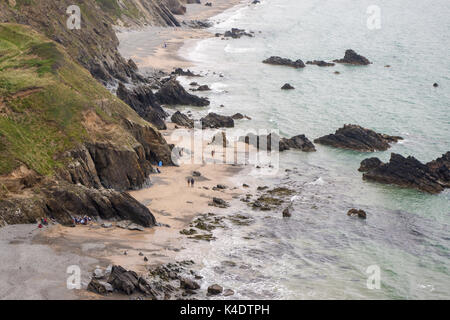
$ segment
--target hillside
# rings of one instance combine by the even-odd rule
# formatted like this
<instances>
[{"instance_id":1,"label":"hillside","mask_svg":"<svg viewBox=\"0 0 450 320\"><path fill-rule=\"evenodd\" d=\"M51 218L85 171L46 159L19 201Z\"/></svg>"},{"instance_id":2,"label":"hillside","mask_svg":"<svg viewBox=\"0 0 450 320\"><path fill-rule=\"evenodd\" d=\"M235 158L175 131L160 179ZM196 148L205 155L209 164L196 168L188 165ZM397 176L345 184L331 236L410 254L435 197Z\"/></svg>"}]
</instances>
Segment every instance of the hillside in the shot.
<instances>
[{"instance_id":1,"label":"hillside","mask_svg":"<svg viewBox=\"0 0 450 320\"><path fill-rule=\"evenodd\" d=\"M161 160L170 164L170 149L158 131L140 117L127 105L108 91L68 54L62 46L26 26L9 23L0 25L0 221L0 225L6 223L33 222L36 218L47 215L63 223L71 223L71 216L83 213L93 216L116 218L129 218L147 226L154 223L154 218L147 209L122 191L142 186L151 170L151 164Z\"/></svg>"}]
</instances>

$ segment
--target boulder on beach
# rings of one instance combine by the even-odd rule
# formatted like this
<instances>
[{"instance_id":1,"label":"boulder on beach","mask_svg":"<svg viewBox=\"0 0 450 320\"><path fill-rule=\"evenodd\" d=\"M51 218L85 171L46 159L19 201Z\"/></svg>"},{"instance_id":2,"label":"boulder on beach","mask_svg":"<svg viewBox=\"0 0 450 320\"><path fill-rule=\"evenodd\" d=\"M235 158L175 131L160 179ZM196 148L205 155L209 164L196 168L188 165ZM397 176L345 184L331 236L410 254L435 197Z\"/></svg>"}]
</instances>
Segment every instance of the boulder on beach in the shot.
<instances>
[{"instance_id":1,"label":"boulder on beach","mask_svg":"<svg viewBox=\"0 0 450 320\"><path fill-rule=\"evenodd\" d=\"M331 146L338 148L348 149L360 151L371 152L378 150L379 151L383 151L390 148L390 143L396 142L404 138L397 136L390 136L385 134L381 134L369 129L364 128L358 125L347 124L340 128L333 134L331 134L315 139L314 142L319 144Z\"/></svg>"},{"instance_id":2,"label":"boulder on beach","mask_svg":"<svg viewBox=\"0 0 450 320\"><path fill-rule=\"evenodd\" d=\"M334 62L339 63L357 65L368 65L372 63L366 58L365 57L358 54L353 50L352 49L348 49L347 51L346 49L345 55L343 59L339 59L333 60Z\"/></svg>"},{"instance_id":3,"label":"boulder on beach","mask_svg":"<svg viewBox=\"0 0 450 320\"><path fill-rule=\"evenodd\" d=\"M393 184L405 187L412 188L434 194L442 191L446 188L450 188L450 151L441 157L426 164L422 163L412 156L404 157L393 152L389 162L380 164L380 165L369 170L363 174L363 180L372 181L387 184Z\"/></svg>"},{"instance_id":4,"label":"boulder on beach","mask_svg":"<svg viewBox=\"0 0 450 320\"><path fill-rule=\"evenodd\" d=\"M272 56L269 58L264 60L263 63L267 64L276 65L287 66L297 68L303 68L306 66L305 65L302 60L298 59L299 60L294 61L290 59L284 58L277 56Z\"/></svg>"},{"instance_id":5,"label":"boulder on beach","mask_svg":"<svg viewBox=\"0 0 450 320\"><path fill-rule=\"evenodd\" d=\"M204 106L208 106L210 103L208 99L196 96L191 94L187 92L179 82L175 79L171 79L163 84L160 90L155 94L160 104L175 105L183 105Z\"/></svg>"},{"instance_id":6,"label":"boulder on beach","mask_svg":"<svg viewBox=\"0 0 450 320\"><path fill-rule=\"evenodd\" d=\"M234 127L234 122L233 118L229 116L225 116L221 115L211 112L206 116L200 119L200 120L202 124L202 128L224 128L222 127L230 128Z\"/></svg>"},{"instance_id":7,"label":"boulder on beach","mask_svg":"<svg viewBox=\"0 0 450 320\"><path fill-rule=\"evenodd\" d=\"M194 120L189 118L188 116L184 114L179 111L178 111L171 116L171 121L176 124L182 126L189 128L193 128L194 126Z\"/></svg>"},{"instance_id":8,"label":"boulder on beach","mask_svg":"<svg viewBox=\"0 0 450 320\"><path fill-rule=\"evenodd\" d=\"M353 209L355 208L351 209L347 212L347 215L352 217L354 216L358 217L362 219L366 219L367 216L365 211L360 209Z\"/></svg>"}]
</instances>

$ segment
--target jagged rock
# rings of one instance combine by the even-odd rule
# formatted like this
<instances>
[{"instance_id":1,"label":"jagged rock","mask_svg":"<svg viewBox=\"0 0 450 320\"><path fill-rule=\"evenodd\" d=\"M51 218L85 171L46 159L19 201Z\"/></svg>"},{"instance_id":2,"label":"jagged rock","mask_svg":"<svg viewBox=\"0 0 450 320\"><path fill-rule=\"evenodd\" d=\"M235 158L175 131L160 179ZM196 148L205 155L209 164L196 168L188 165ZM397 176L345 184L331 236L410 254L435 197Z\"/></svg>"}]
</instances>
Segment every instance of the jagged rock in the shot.
<instances>
[{"instance_id":1,"label":"jagged rock","mask_svg":"<svg viewBox=\"0 0 450 320\"><path fill-rule=\"evenodd\" d=\"M226 127L230 128L234 127L234 121L232 117L220 115L212 112L199 120L202 122L202 128L219 128Z\"/></svg>"},{"instance_id":2,"label":"jagged rock","mask_svg":"<svg viewBox=\"0 0 450 320\"><path fill-rule=\"evenodd\" d=\"M199 86L197 87L199 88L189 89L192 91L209 91L211 90L209 86L207 85L201 85Z\"/></svg>"},{"instance_id":3,"label":"jagged rock","mask_svg":"<svg viewBox=\"0 0 450 320\"><path fill-rule=\"evenodd\" d=\"M406 158L398 154L392 153L389 163L383 163L379 166L370 170L363 174L363 180L372 181L388 184L393 184L405 187L412 188L431 193L438 193L442 191L446 188L450 188L450 152L448 152L441 157L426 164L422 163L412 156Z\"/></svg>"},{"instance_id":4,"label":"jagged rock","mask_svg":"<svg viewBox=\"0 0 450 320\"><path fill-rule=\"evenodd\" d=\"M396 142L403 139L403 138L396 136L392 136L381 134L369 129L366 129L358 125L353 125L349 124L339 129L333 134L327 135L314 140L314 142L321 144L340 148L371 152L378 150L382 151L386 150L390 147L389 143Z\"/></svg>"},{"instance_id":5,"label":"jagged rock","mask_svg":"<svg viewBox=\"0 0 450 320\"><path fill-rule=\"evenodd\" d=\"M217 284L215 284L208 287L207 291L209 295L218 295L222 293L224 288Z\"/></svg>"},{"instance_id":6,"label":"jagged rock","mask_svg":"<svg viewBox=\"0 0 450 320\"><path fill-rule=\"evenodd\" d=\"M307 61L306 64L315 65L320 66L318 67L322 67L335 66L335 63L332 63L326 62L322 60L318 61L319 60L316 60L312 61Z\"/></svg>"},{"instance_id":7,"label":"jagged rock","mask_svg":"<svg viewBox=\"0 0 450 320\"><path fill-rule=\"evenodd\" d=\"M128 271L122 267L115 265L112 269L111 273L109 277L108 282L114 289L125 294L129 295L135 292L139 282L139 278L137 274L133 271Z\"/></svg>"},{"instance_id":8,"label":"jagged rock","mask_svg":"<svg viewBox=\"0 0 450 320\"><path fill-rule=\"evenodd\" d=\"M161 104L176 105L183 105L204 106L208 106L210 103L208 99L199 97L191 94L186 91L176 79L172 79L163 84L163 85L159 91L155 94L158 100Z\"/></svg>"},{"instance_id":9,"label":"jagged rock","mask_svg":"<svg viewBox=\"0 0 450 320\"><path fill-rule=\"evenodd\" d=\"M354 51L350 49L349 49L347 50L346 50L344 58L342 59L333 60L334 62L339 63L349 64L356 65L367 65L372 63L366 58L358 54Z\"/></svg>"},{"instance_id":10,"label":"jagged rock","mask_svg":"<svg viewBox=\"0 0 450 320\"><path fill-rule=\"evenodd\" d=\"M356 216L362 219L366 219L366 212L363 210L354 209L350 209L347 213L348 216Z\"/></svg>"},{"instance_id":11,"label":"jagged rock","mask_svg":"<svg viewBox=\"0 0 450 320\"><path fill-rule=\"evenodd\" d=\"M295 89L293 86L288 83L284 84L281 88L283 90L290 90Z\"/></svg>"},{"instance_id":12,"label":"jagged rock","mask_svg":"<svg viewBox=\"0 0 450 320\"><path fill-rule=\"evenodd\" d=\"M291 211L291 209L292 208L288 207L284 209L282 213L283 217L290 217L292 216Z\"/></svg>"},{"instance_id":13,"label":"jagged rock","mask_svg":"<svg viewBox=\"0 0 450 320\"><path fill-rule=\"evenodd\" d=\"M229 204L224 200L220 198L214 197L213 196L213 200L211 204L209 205L221 208L225 208L229 207Z\"/></svg>"},{"instance_id":14,"label":"jagged rock","mask_svg":"<svg viewBox=\"0 0 450 320\"><path fill-rule=\"evenodd\" d=\"M368 158L363 160L360 165L360 168L357 170L361 172L366 172L378 167L382 164L383 164L381 160L375 157L371 157L373 158Z\"/></svg>"},{"instance_id":15,"label":"jagged rock","mask_svg":"<svg viewBox=\"0 0 450 320\"><path fill-rule=\"evenodd\" d=\"M193 128L194 126L194 120L189 118L188 116L184 114L179 111L178 111L172 115L171 120L175 124L189 128Z\"/></svg>"},{"instance_id":16,"label":"jagged rock","mask_svg":"<svg viewBox=\"0 0 450 320\"><path fill-rule=\"evenodd\" d=\"M276 65L288 66L296 68L303 68L306 66L305 65L302 60L299 59L295 61L291 60L292 59L282 58L277 56L273 56L263 61L263 63L267 64Z\"/></svg>"},{"instance_id":17,"label":"jagged rock","mask_svg":"<svg viewBox=\"0 0 450 320\"><path fill-rule=\"evenodd\" d=\"M232 119L237 120L243 119L244 117L245 116L240 113L237 113L233 115L232 118Z\"/></svg>"},{"instance_id":18,"label":"jagged rock","mask_svg":"<svg viewBox=\"0 0 450 320\"><path fill-rule=\"evenodd\" d=\"M201 77L201 75L193 73L193 72L188 69L185 72L184 70L180 68L176 68L172 73L174 75L184 76L191 77Z\"/></svg>"},{"instance_id":19,"label":"jagged rock","mask_svg":"<svg viewBox=\"0 0 450 320\"><path fill-rule=\"evenodd\" d=\"M91 280L87 288L89 291L103 295L105 295L114 291L114 290L111 284L107 283L109 282L99 281L99 280L94 278L94 279Z\"/></svg>"},{"instance_id":20,"label":"jagged rock","mask_svg":"<svg viewBox=\"0 0 450 320\"><path fill-rule=\"evenodd\" d=\"M167 116L167 114L162 108L158 102L156 97L149 86L143 86L145 85L138 86L131 90L128 90L122 82L120 82L117 91L117 96L135 110L138 114L140 116L154 125L157 129L162 130L166 130L166 125L164 121Z\"/></svg>"},{"instance_id":21,"label":"jagged rock","mask_svg":"<svg viewBox=\"0 0 450 320\"><path fill-rule=\"evenodd\" d=\"M282 151L293 149L298 149L305 152L311 152L316 151L314 144L304 135L298 135L288 139L286 138L281 138L280 142L279 143L279 150Z\"/></svg>"}]
</instances>

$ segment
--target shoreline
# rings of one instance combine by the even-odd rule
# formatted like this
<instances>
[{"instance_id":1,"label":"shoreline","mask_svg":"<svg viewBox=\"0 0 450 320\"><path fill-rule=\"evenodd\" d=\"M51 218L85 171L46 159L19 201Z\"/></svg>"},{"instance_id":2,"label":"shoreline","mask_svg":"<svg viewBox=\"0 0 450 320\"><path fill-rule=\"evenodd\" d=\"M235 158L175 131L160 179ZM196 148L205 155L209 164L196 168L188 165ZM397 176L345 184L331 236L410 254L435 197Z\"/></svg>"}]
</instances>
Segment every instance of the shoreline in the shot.
<instances>
[{"instance_id":1,"label":"shoreline","mask_svg":"<svg viewBox=\"0 0 450 320\"><path fill-rule=\"evenodd\" d=\"M187 45L194 45L197 41L213 37L215 35L206 29L199 29L188 27L162 27L149 26L137 29L117 29L117 36L120 42L119 48L120 54L127 59L131 58L138 65L140 72L155 71L171 72L176 68L188 68L193 66L192 62L181 55L180 52L183 47ZM242 0L216 0L212 7L196 4L187 4L187 13L183 16L179 16L183 22L209 19L237 6L247 4ZM149 51L153 54L148 55ZM138 47L135 43L139 43Z\"/></svg>"}]
</instances>

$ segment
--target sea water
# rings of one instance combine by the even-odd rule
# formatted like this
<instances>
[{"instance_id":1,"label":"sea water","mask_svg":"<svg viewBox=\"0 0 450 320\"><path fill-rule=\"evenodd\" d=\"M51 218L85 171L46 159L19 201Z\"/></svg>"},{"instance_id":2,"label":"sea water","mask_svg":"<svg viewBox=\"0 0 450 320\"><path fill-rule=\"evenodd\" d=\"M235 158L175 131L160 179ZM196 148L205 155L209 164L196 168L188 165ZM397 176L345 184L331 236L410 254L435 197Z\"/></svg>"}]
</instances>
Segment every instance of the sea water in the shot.
<instances>
[{"instance_id":1,"label":"sea water","mask_svg":"<svg viewBox=\"0 0 450 320\"><path fill-rule=\"evenodd\" d=\"M347 123L358 124L382 133L401 136L405 139L384 152L364 153L316 145L317 152L286 151L280 154L280 168L277 175L253 177L251 181L260 185L285 186L297 191L292 200L294 209L291 219L282 219L281 210L273 212L257 212L241 203L228 210L229 214L241 213L251 218L249 226L233 226L215 231L216 241L187 248L182 254L200 260L204 266L201 272L208 284L218 283L237 292L234 298L315 299L450 299L450 189L435 196L414 190L363 181L358 168L364 158L375 156L386 162L393 152L427 162L450 150L450 41L450 3L446 0L425 1L283 0L262 0L260 4L238 6L214 18L215 24L210 31L222 33L234 27L254 31L254 37L226 40L216 37L185 47L183 53L196 65L192 69L206 75L198 81L209 86L214 90L203 94L212 101L208 109L191 108L197 117L212 111L229 115L239 112L253 119L236 121L237 128L276 129L286 138L303 133L311 140L333 132ZM261 64L262 60L274 55L295 59L329 61L343 57L345 50L351 48L374 63L368 66L337 65L333 67L320 67L312 65L299 69ZM351 208L364 209L368 215L366 220L352 219L345 214ZM373 286L372 270L379 270L380 287ZM279 90L285 82L293 85L296 90ZM251 179L242 175L237 180L242 183ZM377 23L371 23L375 11Z\"/></svg>"}]
</instances>

